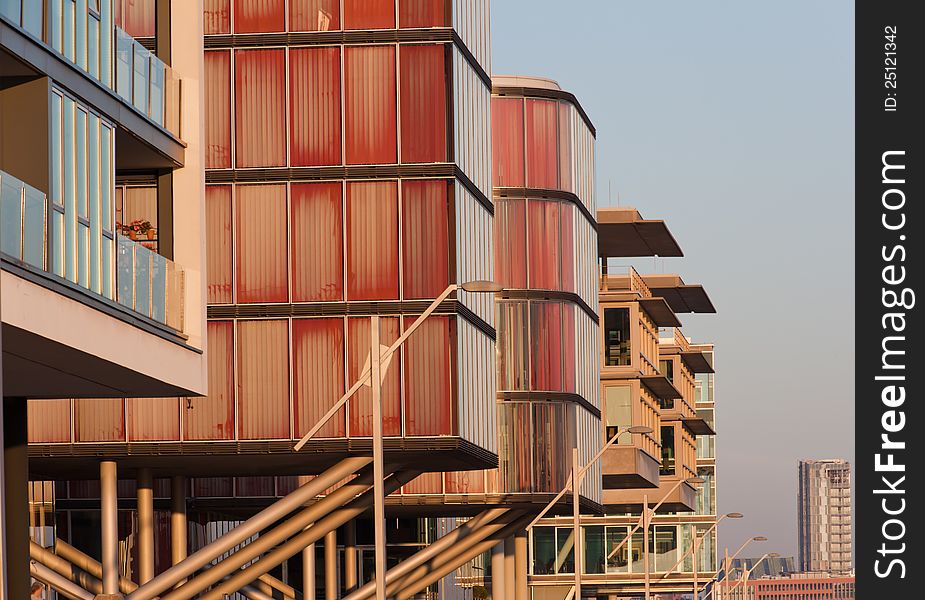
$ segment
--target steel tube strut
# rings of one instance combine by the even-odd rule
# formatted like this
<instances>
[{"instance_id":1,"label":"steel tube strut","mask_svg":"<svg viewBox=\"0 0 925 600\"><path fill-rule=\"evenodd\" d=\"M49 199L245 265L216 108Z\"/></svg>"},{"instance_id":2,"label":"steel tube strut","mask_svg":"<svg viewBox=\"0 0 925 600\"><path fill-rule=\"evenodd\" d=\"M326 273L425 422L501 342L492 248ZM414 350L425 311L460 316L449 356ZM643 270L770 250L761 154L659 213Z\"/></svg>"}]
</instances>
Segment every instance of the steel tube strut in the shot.
<instances>
[{"instance_id":1,"label":"steel tube strut","mask_svg":"<svg viewBox=\"0 0 925 600\"><path fill-rule=\"evenodd\" d=\"M177 589L162 596L160 600L186 600L205 590L233 573L249 562L259 557L298 532L348 502L371 486L371 473L365 473L355 478L314 504L291 516L274 528L264 533L212 567L206 572L198 575Z\"/></svg>"},{"instance_id":2,"label":"steel tube strut","mask_svg":"<svg viewBox=\"0 0 925 600\"><path fill-rule=\"evenodd\" d=\"M130 600L151 600L198 571L203 567L273 524L342 479L371 462L370 457L352 457L342 461L257 514L156 577L130 595Z\"/></svg>"},{"instance_id":3,"label":"steel tube strut","mask_svg":"<svg viewBox=\"0 0 925 600\"><path fill-rule=\"evenodd\" d=\"M171 566L181 564L187 557L188 547L188 527L186 498L188 489L186 476L179 475L171 478L170 548L171 554ZM185 580L181 578L174 586Z\"/></svg>"},{"instance_id":4,"label":"steel tube strut","mask_svg":"<svg viewBox=\"0 0 925 600\"><path fill-rule=\"evenodd\" d=\"M521 530L514 535L515 551L514 559L515 563L515 589L513 590L514 600L529 600L528 571L528 536L526 530Z\"/></svg>"},{"instance_id":5,"label":"steel tube strut","mask_svg":"<svg viewBox=\"0 0 925 600\"><path fill-rule=\"evenodd\" d=\"M103 595L114 595L119 593L119 560L118 516L117 481L117 466L115 461L101 461L100 466L101 514L101 558Z\"/></svg>"},{"instance_id":6,"label":"steel tube strut","mask_svg":"<svg viewBox=\"0 0 925 600\"><path fill-rule=\"evenodd\" d=\"M76 567L88 573L101 581L102 579L102 568L101 564L89 556L60 539L56 539L54 550L56 555L68 561ZM135 590L139 587L133 582L125 578L120 578L119 583L120 593L127 594Z\"/></svg>"},{"instance_id":7,"label":"steel tube strut","mask_svg":"<svg viewBox=\"0 0 925 600\"><path fill-rule=\"evenodd\" d=\"M154 495L152 474L150 468L143 468L138 471L137 482L138 551L138 580L140 584L146 583L154 577L155 565L154 548L155 544L154 523Z\"/></svg>"},{"instance_id":8,"label":"steel tube strut","mask_svg":"<svg viewBox=\"0 0 925 600\"><path fill-rule=\"evenodd\" d=\"M30 558L35 561L51 569L81 587L95 594L102 594L102 583L99 578L94 577L88 573L76 567L71 563L65 559L55 554L51 551L30 540Z\"/></svg>"},{"instance_id":9,"label":"steel tube strut","mask_svg":"<svg viewBox=\"0 0 925 600\"><path fill-rule=\"evenodd\" d=\"M338 600L339 584L337 574L337 541L336 530L331 530L324 535L324 570L325 592L325 600Z\"/></svg>"},{"instance_id":10,"label":"steel tube strut","mask_svg":"<svg viewBox=\"0 0 925 600\"><path fill-rule=\"evenodd\" d=\"M525 516L515 521L484 540L474 545L440 567L436 568L425 576L409 583L396 593L395 598L399 600L407 600L430 585L443 578L449 573L470 561L477 556L488 551L499 542L523 529L530 523L532 516ZM510 594L504 598L511 598Z\"/></svg>"},{"instance_id":11,"label":"steel tube strut","mask_svg":"<svg viewBox=\"0 0 925 600\"><path fill-rule=\"evenodd\" d=\"M315 571L315 545L310 543L302 552L303 580L303 585L302 596L303 600L316 600L315 587L315 582L316 578Z\"/></svg>"},{"instance_id":12,"label":"steel tube strut","mask_svg":"<svg viewBox=\"0 0 925 600\"><path fill-rule=\"evenodd\" d=\"M94 600L94 594L86 590L57 572L35 561L30 561L30 574L36 579L52 587L70 600Z\"/></svg>"},{"instance_id":13,"label":"steel tube strut","mask_svg":"<svg viewBox=\"0 0 925 600\"><path fill-rule=\"evenodd\" d=\"M491 595L493 599L496 596L500 598L505 598L505 579L504 548L504 542L503 541L494 545L491 549Z\"/></svg>"},{"instance_id":14,"label":"steel tube strut","mask_svg":"<svg viewBox=\"0 0 925 600\"><path fill-rule=\"evenodd\" d=\"M511 509L503 508L496 508L484 511L478 515L437 540L429 546L416 553L393 568L386 573L387 593L402 578L407 576L433 557L455 546L468 536L483 526L505 515ZM353 593L348 595L344 600L367 600L374 596L376 588L374 582L369 582Z\"/></svg>"},{"instance_id":15,"label":"steel tube strut","mask_svg":"<svg viewBox=\"0 0 925 600\"><path fill-rule=\"evenodd\" d=\"M295 555L310 544L319 540L328 532L361 515L369 509L374 501L371 489L355 499L346 506L330 514L229 579L200 597L199 600L222 600L224 594L231 593ZM392 474L385 482L385 494L390 494L419 475L421 471L409 471ZM164 596L163 600L174 600Z\"/></svg>"}]
</instances>

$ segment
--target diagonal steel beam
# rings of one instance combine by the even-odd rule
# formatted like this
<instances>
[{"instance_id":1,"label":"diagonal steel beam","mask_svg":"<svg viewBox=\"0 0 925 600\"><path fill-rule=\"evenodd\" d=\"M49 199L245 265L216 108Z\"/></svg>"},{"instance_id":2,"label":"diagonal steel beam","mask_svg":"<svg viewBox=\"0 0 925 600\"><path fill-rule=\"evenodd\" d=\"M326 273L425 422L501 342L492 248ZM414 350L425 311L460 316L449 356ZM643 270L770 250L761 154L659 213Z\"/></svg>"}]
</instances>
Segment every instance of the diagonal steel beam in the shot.
<instances>
[{"instance_id":1,"label":"diagonal steel beam","mask_svg":"<svg viewBox=\"0 0 925 600\"><path fill-rule=\"evenodd\" d=\"M333 485L371 463L371 457L350 457L342 461L217 539L191 555L181 562L168 569L127 596L129 600L152 600L227 552L251 538L292 512Z\"/></svg>"},{"instance_id":2,"label":"diagonal steel beam","mask_svg":"<svg viewBox=\"0 0 925 600\"><path fill-rule=\"evenodd\" d=\"M30 574L36 579L48 585L70 600L94 600L94 594L86 590L62 575L43 565L33 560L30 563Z\"/></svg>"},{"instance_id":3,"label":"diagonal steel beam","mask_svg":"<svg viewBox=\"0 0 925 600\"><path fill-rule=\"evenodd\" d=\"M231 594L252 581L303 550L308 545L321 539L324 535L366 512L373 505L373 492L369 490L342 508L326 516L257 561L200 597L199 600L222 600L226 594ZM390 494L419 475L421 471L406 471L393 474L384 482L385 494ZM165 596L162 600L174 600Z\"/></svg>"},{"instance_id":4,"label":"diagonal steel beam","mask_svg":"<svg viewBox=\"0 0 925 600\"><path fill-rule=\"evenodd\" d=\"M94 559L67 543L59 539L55 539L55 544L54 551L56 555L68 561L78 568L88 573L102 582L102 565ZM137 584L125 578L120 578L119 582L120 592L126 594L138 588Z\"/></svg>"},{"instance_id":5,"label":"diagonal steel beam","mask_svg":"<svg viewBox=\"0 0 925 600\"><path fill-rule=\"evenodd\" d=\"M67 560L31 540L30 541L30 558L35 561L47 567L83 588L95 594L102 594L102 583L99 579L80 569Z\"/></svg>"}]
</instances>

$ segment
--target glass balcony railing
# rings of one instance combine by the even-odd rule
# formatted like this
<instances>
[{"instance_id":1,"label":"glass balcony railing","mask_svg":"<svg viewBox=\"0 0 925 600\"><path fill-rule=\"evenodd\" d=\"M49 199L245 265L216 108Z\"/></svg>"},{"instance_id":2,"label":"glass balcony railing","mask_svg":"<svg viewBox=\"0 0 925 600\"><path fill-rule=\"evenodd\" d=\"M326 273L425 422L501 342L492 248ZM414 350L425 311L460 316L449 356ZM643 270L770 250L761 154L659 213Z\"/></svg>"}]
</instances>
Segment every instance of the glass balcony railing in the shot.
<instances>
[{"instance_id":1,"label":"glass balcony railing","mask_svg":"<svg viewBox=\"0 0 925 600\"><path fill-rule=\"evenodd\" d=\"M102 268L102 276L116 280L116 301L132 311L180 332L184 330L185 290L184 272L177 264L147 248L141 243L117 234L117 259L111 267L103 260L100 267L109 266L109 274ZM49 267L48 248L62 247L54 241L48 225L47 195L5 172L0 172L0 251L7 258L45 272L47 276L57 278Z\"/></svg>"},{"instance_id":2,"label":"glass balcony railing","mask_svg":"<svg viewBox=\"0 0 925 600\"><path fill-rule=\"evenodd\" d=\"M180 81L174 71L127 33L116 27L116 91L125 101L179 138Z\"/></svg>"}]
</instances>

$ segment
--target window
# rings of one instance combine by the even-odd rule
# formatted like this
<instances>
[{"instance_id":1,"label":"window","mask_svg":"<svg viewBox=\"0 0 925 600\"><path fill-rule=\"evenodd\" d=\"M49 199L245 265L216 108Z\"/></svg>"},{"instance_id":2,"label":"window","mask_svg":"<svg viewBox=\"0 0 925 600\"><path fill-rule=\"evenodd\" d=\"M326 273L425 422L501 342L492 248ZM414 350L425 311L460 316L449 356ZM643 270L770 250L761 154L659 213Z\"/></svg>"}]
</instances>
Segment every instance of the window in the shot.
<instances>
[{"instance_id":1,"label":"window","mask_svg":"<svg viewBox=\"0 0 925 600\"><path fill-rule=\"evenodd\" d=\"M661 374L665 377L672 383L674 383L674 361L671 359L663 359L659 361L659 369Z\"/></svg>"},{"instance_id":2,"label":"window","mask_svg":"<svg viewBox=\"0 0 925 600\"><path fill-rule=\"evenodd\" d=\"M452 386L454 382L451 350L455 336L454 320L448 317L431 317L424 321L418 331L406 341L405 404L406 436L429 436L452 435L455 431L456 415Z\"/></svg>"},{"instance_id":3,"label":"window","mask_svg":"<svg viewBox=\"0 0 925 600\"><path fill-rule=\"evenodd\" d=\"M530 304L530 313L531 357L532 361L531 374L531 390L563 391L562 378L562 364L563 360L562 351L561 304L538 302Z\"/></svg>"},{"instance_id":4,"label":"window","mask_svg":"<svg viewBox=\"0 0 925 600\"><path fill-rule=\"evenodd\" d=\"M309 184L291 184L291 241L293 301L300 302L343 300L343 210L342 187L341 183L313 183Z\"/></svg>"},{"instance_id":5,"label":"window","mask_svg":"<svg viewBox=\"0 0 925 600\"><path fill-rule=\"evenodd\" d=\"M653 541L655 554L654 559L654 570L657 572L665 572L674 567L678 560L678 532L676 526L654 526L649 539Z\"/></svg>"},{"instance_id":6,"label":"window","mask_svg":"<svg viewBox=\"0 0 925 600\"><path fill-rule=\"evenodd\" d=\"M357 182L347 184L347 296L351 300L398 299L398 239L397 186L396 182Z\"/></svg>"},{"instance_id":7,"label":"window","mask_svg":"<svg viewBox=\"0 0 925 600\"><path fill-rule=\"evenodd\" d=\"M361 46L345 48L345 141L347 153L346 160L348 164L396 164L397 152L395 46Z\"/></svg>"},{"instance_id":8,"label":"window","mask_svg":"<svg viewBox=\"0 0 925 600\"><path fill-rule=\"evenodd\" d=\"M628 366L632 365L629 308L609 308L604 310L604 366Z\"/></svg>"},{"instance_id":9,"label":"window","mask_svg":"<svg viewBox=\"0 0 925 600\"><path fill-rule=\"evenodd\" d=\"M629 558L631 555L631 542L626 539L630 531L629 527L621 526L608 526L605 528L606 567L606 573L625 573L629 572Z\"/></svg>"},{"instance_id":10,"label":"window","mask_svg":"<svg viewBox=\"0 0 925 600\"><path fill-rule=\"evenodd\" d=\"M675 458L676 458L675 439L675 430L674 426L661 426L661 452L662 460L660 468L660 475L667 476L675 475L676 471Z\"/></svg>"},{"instance_id":11,"label":"window","mask_svg":"<svg viewBox=\"0 0 925 600\"><path fill-rule=\"evenodd\" d=\"M340 29L340 9L338 0L290 0L289 10L290 14L290 31L327 31Z\"/></svg>"},{"instance_id":12,"label":"window","mask_svg":"<svg viewBox=\"0 0 925 600\"><path fill-rule=\"evenodd\" d=\"M409 352L410 337L409 342L393 355L389 363L381 363L380 368L384 369L382 395L383 434L390 436L397 436L402 434L401 388L402 370L402 353ZM371 347L371 318L349 318L348 323L348 378L351 383L357 380L369 363ZM349 436L372 436L372 418L371 389L364 385L348 402L349 424ZM390 346L400 335L398 317L385 317L380 319L380 346ZM414 335L421 335L420 331Z\"/></svg>"},{"instance_id":13,"label":"window","mask_svg":"<svg viewBox=\"0 0 925 600\"><path fill-rule=\"evenodd\" d=\"M447 161L447 103L445 50L443 45L401 45L400 49L401 95L401 157L403 163L430 163Z\"/></svg>"},{"instance_id":14,"label":"window","mask_svg":"<svg viewBox=\"0 0 925 600\"><path fill-rule=\"evenodd\" d=\"M318 48L300 48L290 50L290 100L291 162L293 166L341 165L341 104L340 49L336 47Z\"/></svg>"},{"instance_id":15,"label":"window","mask_svg":"<svg viewBox=\"0 0 925 600\"><path fill-rule=\"evenodd\" d=\"M230 0L203 0L204 27L204 32L206 35L211 34L226 34L230 32Z\"/></svg>"},{"instance_id":16,"label":"window","mask_svg":"<svg viewBox=\"0 0 925 600\"><path fill-rule=\"evenodd\" d=\"M208 108L205 116L206 158L206 168L231 168L231 128L230 83L230 53L226 51L206 51L204 54L205 104Z\"/></svg>"},{"instance_id":17,"label":"window","mask_svg":"<svg viewBox=\"0 0 925 600\"><path fill-rule=\"evenodd\" d=\"M561 257L561 241L559 237L559 211L560 203L553 201L528 200L528 226L527 230L528 254L528 286L533 289L560 289L560 276L559 269Z\"/></svg>"},{"instance_id":18,"label":"window","mask_svg":"<svg viewBox=\"0 0 925 600\"><path fill-rule=\"evenodd\" d=\"M236 187L235 193L237 246L236 251L236 276L237 299L240 303L263 302L284 302L288 301L286 226L286 185L247 185Z\"/></svg>"},{"instance_id":19,"label":"window","mask_svg":"<svg viewBox=\"0 0 925 600\"><path fill-rule=\"evenodd\" d=\"M300 437L310 430L343 394L345 390L344 373L345 346L344 341L344 320L340 318L316 318L312 319L294 319L292 324L293 364L292 374L293 382L293 402L295 437ZM346 411L342 409L321 428L315 438L342 437L346 435Z\"/></svg>"},{"instance_id":20,"label":"window","mask_svg":"<svg viewBox=\"0 0 925 600\"><path fill-rule=\"evenodd\" d=\"M402 219L403 297L409 299L435 298L443 292L448 284L449 261L448 256L448 221L447 182L440 180L402 181Z\"/></svg>"},{"instance_id":21,"label":"window","mask_svg":"<svg viewBox=\"0 0 925 600\"><path fill-rule=\"evenodd\" d=\"M290 437L289 388L288 320L266 320L262 321L239 321L237 327L237 353L238 429L239 439L281 439Z\"/></svg>"},{"instance_id":22,"label":"window","mask_svg":"<svg viewBox=\"0 0 925 600\"><path fill-rule=\"evenodd\" d=\"M526 242L526 200L520 199L503 199L495 201L494 231L495 271L497 281L509 289L525 289L527 285Z\"/></svg>"},{"instance_id":23,"label":"window","mask_svg":"<svg viewBox=\"0 0 925 600\"><path fill-rule=\"evenodd\" d=\"M574 573L574 538L572 528L562 527L538 527L533 527L533 574L540 575Z\"/></svg>"},{"instance_id":24,"label":"window","mask_svg":"<svg viewBox=\"0 0 925 600\"><path fill-rule=\"evenodd\" d=\"M495 186L502 187L524 187L524 127L523 100L518 98L497 98L492 98L491 105L493 152L493 170Z\"/></svg>"},{"instance_id":25,"label":"window","mask_svg":"<svg viewBox=\"0 0 925 600\"><path fill-rule=\"evenodd\" d=\"M236 33L278 32L285 31L285 0L235 0L235 11L234 20Z\"/></svg>"},{"instance_id":26,"label":"window","mask_svg":"<svg viewBox=\"0 0 925 600\"><path fill-rule=\"evenodd\" d=\"M286 166L285 131L285 49L262 50L237 50L235 56L235 151L237 168Z\"/></svg>"},{"instance_id":27,"label":"window","mask_svg":"<svg viewBox=\"0 0 925 600\"><path fill-rule=\"evenodd\" d=\"M345 29L387 29L395 27L395 0L343 0L343 6Z\"/></svg>"},{"instance_id":28,"label":"window","mask_svg":"<svg viewBox=\"0 0 925 600\"><path fill-rule=\"evenodd\" d=\"M632 397L632 390L630 386L620 385L622 386L608 386L604 387L605 421L606 432L605 436L608 441L620 432L632 426L633 422ZM630 436L625 435L618 439L616 443L623 443L632 445L633 441Z\"/></svg>"},{"instance_id":29,"label":"window","mask_svg":"<svg viewBox=\"0 0 925 600\"><path fill-rule=\"evenodd\" d=\"M527 187L534 188L545 188L554 189L558 187L558 125L557 121L558 105L556 101L546 100L526 99L526 119Z\"/></svg>"},{"instance_id":30,"label":"window","mask_svg":"<svg viewBox=\"0 0 925 600\"><path fill-rule=\"evenodd\" d=\"M584 549L583 556L584 560L583 569L583 573L596 574L603 574L605 571L605 564L606 554L604 548L604 526L582 527L584 540L583 539Z\"/></svg>"},{"instance_id":31,"label":"window","mask_svg":"<svg viewBox=\"0 0 925 600\"><path fill-rule=\"evenodd\" d=\"M231 304L233 300L232 278L233 274L232 249L232 214L231 201L232 195L230 186L206 186L207 286L208 302L214 304Z\"/></svg>"}]
</instances>

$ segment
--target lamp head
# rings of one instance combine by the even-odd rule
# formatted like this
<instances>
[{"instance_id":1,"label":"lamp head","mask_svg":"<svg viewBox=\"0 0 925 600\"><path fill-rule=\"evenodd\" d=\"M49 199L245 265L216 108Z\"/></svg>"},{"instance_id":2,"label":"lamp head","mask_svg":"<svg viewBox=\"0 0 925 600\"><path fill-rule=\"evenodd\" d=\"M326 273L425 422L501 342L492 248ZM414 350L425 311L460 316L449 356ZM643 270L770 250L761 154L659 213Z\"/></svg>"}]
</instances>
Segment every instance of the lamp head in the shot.
<instances>
[{"instance_id":1,"label":"lamp head","mask_svg":"<svg viewBox=\"0 0 925 600\"><path fill-rule=\"evenodd\" d=\"M697 485L701 484L705 482L705 479L701 477L692 477L694 478L689 478L685 480L685 484L686 483L693 486L693 485Z\"/></svg>"},{"instance_id":2,"label":"lamp head","mask_svg":"<svg viewBox=\"0 0 925 600\"><path fill-rule=\"evenodd\" d=\"M624 430L632 434L651 434L654 430L653 428L646 426L632 426Z\"/></svg>"},{"instance_id":3,"label":"lamp head","mask_svg":"<svg viewBox=\"0 0 925 600\"><path fill-rule=\"evenodd\" d=\"M727 513L725 516L728 518L738 519L743 518L744 514L737 512L733 512L731 513Z\"/></svg>"},{"instance_id":4,"label":"lamp head","mask_svg":"<svg viewBox=\"0 0 925 600\"><path fill-rule=\"evenodd\" d=\"M487 280L476 280L463 283L459 286L464 290L471 293L494 293L503 291L504 287L500 284L496 282Z\"/></svg>"},{"instance_id":5,"label":"lamp head","mask_svg":"<svg viewBox=\"0 0 925 600\"><path fill-rule=\"evenodd\" d=\"M763 536L755 536L757 537L753 537L752 540L753 541L763 542L768 540L769 539Z\"/></svg>"}]
</instances>

